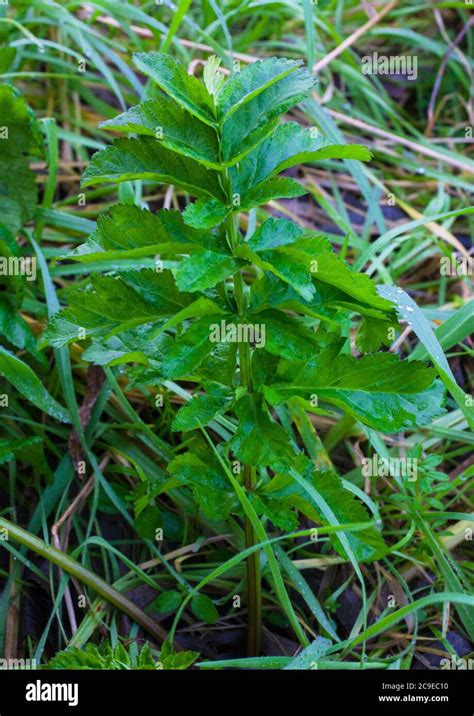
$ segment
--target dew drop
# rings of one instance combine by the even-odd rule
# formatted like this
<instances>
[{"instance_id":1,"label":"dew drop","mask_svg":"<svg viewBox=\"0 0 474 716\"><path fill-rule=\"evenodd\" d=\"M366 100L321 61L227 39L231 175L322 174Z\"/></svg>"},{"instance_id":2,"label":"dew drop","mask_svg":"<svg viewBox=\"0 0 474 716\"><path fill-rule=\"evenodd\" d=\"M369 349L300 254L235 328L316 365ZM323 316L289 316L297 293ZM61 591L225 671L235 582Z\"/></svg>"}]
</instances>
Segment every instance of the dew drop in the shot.
<instances>
[{"instance_id":1,"label":"dew drop","mask_svg":"<svg viewBox=\"0 0 474 716\"><path fill-rule=\"evenodd\" d=\"M408 305L407 310L409 313L413 313L414 312L414 308L410 306L409 307Z\"/></svg>"}]
</instances>

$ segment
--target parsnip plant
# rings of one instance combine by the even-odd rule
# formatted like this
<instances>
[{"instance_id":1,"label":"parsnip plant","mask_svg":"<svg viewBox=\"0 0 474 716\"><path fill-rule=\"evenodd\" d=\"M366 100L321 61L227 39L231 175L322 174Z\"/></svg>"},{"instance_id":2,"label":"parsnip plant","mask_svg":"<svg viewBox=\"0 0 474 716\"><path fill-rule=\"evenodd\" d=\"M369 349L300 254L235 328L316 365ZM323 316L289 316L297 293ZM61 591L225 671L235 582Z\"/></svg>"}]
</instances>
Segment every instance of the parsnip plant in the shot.
<instances>
[{"instance_id":1,"label":"parsnip plant","mask_svg":"<svg viewBox=\"0 0 474 716\"><path fill-rule=\"evenodd\" d=\"M69 292L68 307L56 315L45 332L43 343L61 346L80 339L89 341L83 359L103 365L136 364L134 378L143 384L179 390L179 380L193 386L192 397L177 413L171 428L182 434L182 447L168 466L168 479L160 482L153 496L177 489L190 490L204 518L238 534L241 521L247 556L248 653L258 653L261 627L261 566L302 645L308 644L287 594L278 561L279 549L266 542L269 523L288 533L297 530L303 515L311 524L335 527L329 539L360 575L359 562L377 559L387 551L378 525L371 519L357 488L350 489L319 456L317 439L307 414L345 415L371 429L391 434L428 423L442 411L443 389L425 363L401 361L395 354L377 351L389 341L395 320L394 305L379 295L374 283L335 254L327 238L280 217L261 221L257 209L273 200L302 196L306 190L294 177L281 174L304 163L333 159L370 160L368 149L357 145L329 145L315 129L279 118L311 93L315 80L298 62L274 58L257 62L225 78L213 57L205 65L203 81L187 74L185 68L169 56L153 53L135 55L135 66L153 80L150 99L102 125L108 129L137 135L116 140L113 145L94 155L83 177L83 186L139 180L175 185L178 197L195 197L183 210L150 211L131 204L119 204L100 217L94 234L70 256L79 262L103 262L105 275L92 274L88 288ZM309 430L315 449L303 449L302 433ZM349 330L359 320L356 346L351 346ZM156 257L156 268L143 268L144 257ZM340 525L357 524L358 528L337 530Z\"/></svg>"}]
</instances>

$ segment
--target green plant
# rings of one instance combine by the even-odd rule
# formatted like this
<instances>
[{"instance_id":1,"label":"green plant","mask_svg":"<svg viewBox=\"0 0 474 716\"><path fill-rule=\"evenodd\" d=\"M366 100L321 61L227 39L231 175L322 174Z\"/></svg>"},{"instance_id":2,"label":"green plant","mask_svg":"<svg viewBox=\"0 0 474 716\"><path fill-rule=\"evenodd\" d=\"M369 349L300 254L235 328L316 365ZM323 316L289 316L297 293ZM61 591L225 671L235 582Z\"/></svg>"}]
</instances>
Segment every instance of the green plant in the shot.
<instances>
[{"instance_id":1,"label":"green plant","mask_svg":"<svg viewBox=\"0 0 474 716\"><path fill-rule=\"evenodd\" d=\"M181 652L177 654L173 652L168 644L164 643L160 653L154 652L146 642L138 651L137 644L132 644L128 651L120 641L114 646L105 640L99 647L93 644L87 644L84 649L73 648L57 653L44 668L50 670L64 669L85 670L95 669L102 670L180 670L189 668L197 658L198 654L191 651Z\"/></svg>"},{"instance_id":2,"label":"green plant","mask_svg":"<svg viewBox=\"0 0 474 716\"><path fill-rule=\"evenodd\" d=\"M307 416L335 411L376 430L393 433L428 423L442 412L443 386L424 363L401 361L393 354L375 352L388 342L396 321L393 303L379 296L374 283L335 254L327 238L287 220L271 218L259 224L256 209L275 199L300 197L306 190L295 178L280 174L303 163L342 158L368 160L371 154L361 145L328 144L316 130L294 122L280 123L278 117L310 95L316 80L298 62L274 58L256 62L226 80L215 57L206 62L203 82L187 74L185 68L166 54L137 54L135 66L154 81L146 101L102 125L111 130L135 133L136 138L123 138L94 155L83 177L83 186L139 180L175 185L179 201L189 195L197 199L183 210L148 211L132 204L118 204L100 218L93 236L68 257L85 264L100 261L106 268L103 275L92 275L89 286L68 292L68 307L53 317L40 344L61 347L78 340L89 340L83 359L106 367L134 363L133 378L138 383L184 392L175 381L193 384L193 396L177 413L171 429L184 435L181 452L168 464L168 477L152 491L152 498L179 489L191 490L200 512L214 523L226 523L239 538L239 518L243 521L243 539L247 552L248 654L259 654L261 625L261 552L266 556L266 573L301 645L309 644L284 587L277 550L268 541L266 523L292 533L298 526L301 514L313 524L344 528L330 533L331 543L352 565L362 583L359 562L375 560L387 552L378 524L370 519L357 489L349 490L329 464L320 460L314 446L319 444ZM349 333L355 316L360 318L356 341L359 357L354 356ZM157 256L155 268L143 268L143 259Z\"/></svg>"}]
</instances>

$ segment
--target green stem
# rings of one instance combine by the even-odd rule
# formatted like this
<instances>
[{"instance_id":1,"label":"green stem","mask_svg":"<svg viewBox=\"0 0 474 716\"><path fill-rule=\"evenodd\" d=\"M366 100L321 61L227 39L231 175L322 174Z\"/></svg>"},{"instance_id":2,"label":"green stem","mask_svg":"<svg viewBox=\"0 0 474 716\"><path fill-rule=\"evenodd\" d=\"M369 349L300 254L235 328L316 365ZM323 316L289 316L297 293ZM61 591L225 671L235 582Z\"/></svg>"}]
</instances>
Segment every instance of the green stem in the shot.
<instances>
[{"instance_id":1,"label":"green stem","mask_svg":"<svg viewBox=\"0 0 474 716\"><path fill-rule=\"evenodd\" d=\"M91 588L111 604L126 614L134 621L141 626L160 643L166 640L167 634L160 625L156 623L143 611L101 578L87 569L78 562L63 552L49 545L34 535L0 516L0 529L6 531L7 539L11 539L21 544L56 565L62 570Z\"/></svg>"},{"instance_id":2,"label":"green stem","mask_svg":"<svg viewBox=\"0 0 474 716\"><path fill-rule=\"evenodd\" d=\"M246 562L247 570L247 596L248 618L247 650L248 656L258 656L260 652L261 636L261 587L260 564L260 551L254 551L248 557ZM252 391L252 380L250 347L248 343L240 343L239 348L240 378L241 385ZM234 291L240 320L244 320L246 309L246 299L242 274L240 270L234 276ZM252 547L259 541L248 515L245 515L244 524L245 545L247 549ZM255 488L256 480L256 468L244 464L243 473L243 480L245 488L248 494ZM230 246L234 249L238 243L234 217L232 214L227 220L227 229Z\"/></svg>"}]
</instances>

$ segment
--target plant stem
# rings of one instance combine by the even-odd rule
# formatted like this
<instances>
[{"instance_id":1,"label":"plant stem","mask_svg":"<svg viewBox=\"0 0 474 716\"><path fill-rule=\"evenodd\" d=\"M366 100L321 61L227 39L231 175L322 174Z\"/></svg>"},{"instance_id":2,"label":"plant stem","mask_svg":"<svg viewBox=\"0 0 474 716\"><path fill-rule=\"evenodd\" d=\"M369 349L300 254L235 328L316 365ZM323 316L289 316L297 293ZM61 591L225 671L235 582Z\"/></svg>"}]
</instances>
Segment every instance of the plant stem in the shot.
<instances>
[{"instance_id":1,"label":"plant stem","mask_svg":"<svg viewBox=\"0 0 474 716\"><path fill-rule=\"evenodd\" d=\"M260 565L260 551L255 551L246 560L247 570L247 597L248 617L247 650L248 656L258 656L260 652L261 634L261 588ZM239 348L240 378L241 385L251 392L252 388L251 359L249 343L240 343ZM234 275L234 291L240 320L244 320L246 309L246 298L241 270ZM243 480L246 491L250 493L255 487L256 481L256 468L244 464L243 473ZM259 541L250 520L246 514L244 521L245 548L252 547ZM228 236L230 245L234 248L238 241L234 217L230 216L227 221Z\"/></svg>"}]
</instances>

